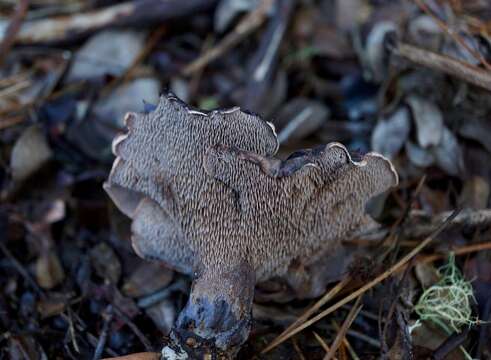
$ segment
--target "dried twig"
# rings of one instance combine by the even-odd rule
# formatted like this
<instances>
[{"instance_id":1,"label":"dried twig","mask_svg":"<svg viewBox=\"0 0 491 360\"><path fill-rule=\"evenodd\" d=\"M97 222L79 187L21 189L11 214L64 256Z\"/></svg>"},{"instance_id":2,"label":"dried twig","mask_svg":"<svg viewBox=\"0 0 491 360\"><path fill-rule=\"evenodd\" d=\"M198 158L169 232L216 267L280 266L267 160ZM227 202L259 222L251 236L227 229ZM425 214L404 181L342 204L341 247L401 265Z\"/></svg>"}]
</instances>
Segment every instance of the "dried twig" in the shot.
<instances>
[{"instance_id":1,"label":"dried twig","mask_svg":"<svg viewBox=\"0 0 491 360\"><path fill-rule=\"evenodd\" d=\"M21 27L22 22L26 15L28 10L29 0L19 0L14 14L11 21L6 30L3 38L0 45L0 66L1 66L6 57L6 56L14 42L17 35Z\"/></svg>"},{"instance_id":2,"label":"dried twig","mask_svg":"<svg viewBox=\"0 0 491 360\"><path fill-rule=\"evenodd\" d=\"M329 351L324 358L324 360L328 360L332 359L338 348L341 344L345 336L347 331L363 306L360 302L361 300L361 295L356 301L349 313L343 324L337 334L331 346Z\"/></svg>"},{"instance_id":3,"label":"dried twig","mask_svg":"<svg viewBox=\"0 0 491 360\"><path fill-rule=\"evenodd\" d=\"M396 54L406 59L419 65L425 66L437 71L445 73L485 89L491 91L491 72L465 62L445 56L439 54L428 50L425 50L409 44L399 43L392 51Z\"/></svg>"},{"instance_id":4,"label":"dried twig","mask_svg":"<svg viewBox=\"0 0 491 360\"><path fill-rule=\"evenodd\" d=\"M321 346L326 352L327 354L330 350L330 347L329 347L321 336L314 331L313 334L314 336ZM332 359L336 360L338 359L334 358Z\"/></svg>"},{"instance_id":5,"label":"dried twig","mask_svg":"<svg viewBox=\"0 0 491 360\"><path fill-rule=\"evenodd\" d=\"M343 344L347 349L351 356L353 360L360 360L359 356L356 353L354 349L351 345L346 336L343 339ZM340 328L336 321L332 320L332 323L337 332L338 330L339 332ZM361 309L358 313L359 316L361 312ZM349 331L349 328L346 333L347 335Z\"/></svg>"},{"instance_id":6,"label":"dried twig","mask_svg":"<svg viewBox=\"0 0 491 360\"><path fill-rule=\"evenodd\" d=\"M448 337L434 352L432 356L432 360L442 360L446 358L451 352L461 346L466 339L472 327L466 327L463 331L459 333L455 333Z\"/></svg>"},{"instance_id":7,"label":"dried twig","mask_svg":"<svg viewBox=\"0 0 491 360\"><path fill-rule=\"evenodd\" d=\"M102 329L94 352L93 359L94 360L98 360L101 358L106 342L111 321L112 321L113 315L112 305L108 305L103 314L103 318L104 320Z\"/></svg>"},{"instance_id":8,"label":"dried twig","mask_svg":"<svg viewBox=\"0 0 491 360\"><path fill-rule=\"evenodd\" d=\"M489 242L481 243L463 246L455 248L451 248L448 252L452 252L455 256L464 255L471 253L476 252L487 250L491 250L491 241ZM448 257L448 253L444 254L438 254L426 256L417 259L416 262L421 263L430 263L439 260L444 259Z\"/></svg>"},{"instance_id":9,"label":"dried twig","mask_svg":"<svg viewBox=\"0 0 491 360\"><path fill-rule=\"evenodd\" d=\"M231 33L227 34L218 44L207 51L198 58L185 67L182 71L183 75L188 76L201 69L214 60L239 43L244 38L263 24L267 17L267 15L274 4L275 0L263 0L256 9L252 11L243 18Z\"/></svg>"},{"instance_id":10,"label":"dried twig","mask_svg":"<svg viewBox=\"0 0 491 360\"><path fill-rule=\"evenodd\" d=\"M292 342L295 350L300 360L306 360L306 359L297 343L296 339L292 339Z\"/></svg>"},{"instance_id":11,"label":"dried twig","mask_svg":"<svg viewBox=\"0 0 491 360\"><path fill-rule=\"evenodd\" d=\"M32 278L24 267L13 255L4 244L0 242L0 250L4 253L5 257L9 259L15 268L26 281L26 282L30 284L33 289L37 294L43 298L46 296L38 285Z\"/></svg>"},{"instance_id":12,"label":"dried twig","mask_svg":"<svg viewBox=\"0 0 491 360\"><path fill-rule=\"evenodd\" d=\"M384 272L368 283L344 298L320 313L316 316L300 325L283 337L281 341L274 341L262 351L263 354L269 351L287 339L308 327L356 298L389 277L394 273L398 271L410 260L415 256L446 228L451 221L459 214L460 210L455 210L435 231L410 252L401 259L389 269Z\"/></svg>"},{"instance_id":13,"label":"dried twig","mask_svg":"<svg viewBox=\"0 0 491 360\"><path fill-rule=\"evenodd\" d=\"M118 317L120 317L123 321L134 333L139 339L140 341L144 346L146 351L150 351L150 352L154 350L152 346L150 341L147 338L133 322L129 317L116 306L114 306L114 311Z\"/></svg>"},{"instance_id":14,"label":"dried twig","mask_svg":"<svg viewBox=\"0 0 491 360\"><path fill-rule=\"evenodd\" d=\"M21 44L48 43L65 41L82 36L95 31L112 26L129 26L157 24L168 20L182 17L210 9L216 4L217 0L168 0L164 1L158 0L133 0L83 13L25 22L18 33L15 42Z\"/></svg>"},{"instance_id":15,"label":"dried twig","mask_svg":"<svg viewBox=\"0 0 491 360\"><path fill-rule=\"evenodd\" d=\"M321 298L312 306L306 311L294 322L285 329L278 337L273 340L269 346L272 348L276 346L288 338L290 333L303 323L312 315L317 311L337 294L348 284L351 279L349 276L347 276L331 289Z\"/></svg>"}]
</instances>

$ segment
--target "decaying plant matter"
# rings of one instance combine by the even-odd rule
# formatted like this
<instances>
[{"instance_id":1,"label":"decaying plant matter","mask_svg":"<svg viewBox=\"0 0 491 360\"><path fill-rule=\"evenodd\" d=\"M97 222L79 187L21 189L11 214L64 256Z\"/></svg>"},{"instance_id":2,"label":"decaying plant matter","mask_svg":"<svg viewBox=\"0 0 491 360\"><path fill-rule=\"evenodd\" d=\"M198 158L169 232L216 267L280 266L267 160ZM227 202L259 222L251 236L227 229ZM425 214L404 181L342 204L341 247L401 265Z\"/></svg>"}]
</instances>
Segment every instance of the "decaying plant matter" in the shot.
<instances>
[{"instance_id":1,"label":"decaying plant matter","mask_svg":"<svg viewBox=\"0 0 491 360\"><path fill-rule=\"evenodd\" d=\"M155 111L149 114L129 114L125 117L129 133L115 139L113 149L117 157L105 188L117 206L132 219L133 247L140 256L161 261L179 271L193 276L194 280L189 300L178 319L169 344L163 350L164 358L200 358L205 354L222 354L226 357L232 357L247 338L251 325L251 310L255 283L276 276L288 277L291 269L305 269L317 263L329 263L341 248L340 240L356 232L377 225L364 211L365 203L372 197L397 184L397 174L389 161L377 153L368 153L358 162L353 161L345 147L336 142L313 149L296 152L284 161L273 158L278 146L274 128L257 116L234 108L206 113L192 109L172 95L162 97ZM304 280L298 282L298 275L292 285L305 286Z\"/></svg>"}]
</instances>

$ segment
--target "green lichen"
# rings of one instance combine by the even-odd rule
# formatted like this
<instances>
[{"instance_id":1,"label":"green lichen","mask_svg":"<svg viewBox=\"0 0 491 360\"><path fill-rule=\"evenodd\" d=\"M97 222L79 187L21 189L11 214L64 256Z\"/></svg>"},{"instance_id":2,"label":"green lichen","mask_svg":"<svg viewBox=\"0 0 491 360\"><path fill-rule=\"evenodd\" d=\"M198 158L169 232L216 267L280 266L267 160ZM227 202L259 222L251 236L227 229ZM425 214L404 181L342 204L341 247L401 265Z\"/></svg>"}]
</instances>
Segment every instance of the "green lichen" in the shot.
<instances>
[{"instance_id":1,"label":"green lichen","mask_svg":"<svg viewBox=\"0 0 491 360\"><path fill-rule=\"evenodd\" d=\"M441 279L435 284L424 291L414 309L419 316L421 320L432 322L444 330L446 333L459 332L463 326L470 326L478 323L478 319L472 317L471 303L475 301L471 284L465 280L462 274L455 264L455 258L452 253L449 258L448 264L439 269Z\"/></svg>"}]
</instances>

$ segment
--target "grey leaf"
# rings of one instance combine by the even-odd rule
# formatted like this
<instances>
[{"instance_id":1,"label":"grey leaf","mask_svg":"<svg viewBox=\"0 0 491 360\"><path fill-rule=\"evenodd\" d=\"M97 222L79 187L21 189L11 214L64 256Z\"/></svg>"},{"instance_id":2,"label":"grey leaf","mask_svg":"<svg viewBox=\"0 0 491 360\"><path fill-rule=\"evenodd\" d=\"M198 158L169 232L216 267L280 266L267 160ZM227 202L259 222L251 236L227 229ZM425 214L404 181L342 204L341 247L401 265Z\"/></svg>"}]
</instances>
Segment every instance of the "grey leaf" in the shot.
<instances>
[{"instance_id":1,"label":"grey leaf","mask_svg":"<svg viewBox=\"0 0 491 360\"><path fill-rule=\"evenodd\" d=\"M409 111L406 107L402 107L386 119L383 119L378 122L373 132L371 141L373 150L379 152L387 157L392 158L400 151L409 135L410 129Z\"/></svg>"}]
</instances>

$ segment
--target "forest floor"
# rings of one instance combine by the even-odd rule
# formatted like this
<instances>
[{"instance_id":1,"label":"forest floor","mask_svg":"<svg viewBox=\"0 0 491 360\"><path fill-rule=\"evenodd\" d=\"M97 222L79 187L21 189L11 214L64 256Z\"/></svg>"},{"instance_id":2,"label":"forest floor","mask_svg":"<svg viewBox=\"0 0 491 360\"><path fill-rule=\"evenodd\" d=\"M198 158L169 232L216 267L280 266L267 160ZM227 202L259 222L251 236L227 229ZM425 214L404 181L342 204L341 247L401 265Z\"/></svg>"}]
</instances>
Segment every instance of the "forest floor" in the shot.
<instances>
[{"instance_id":1,"label":"forest floor","mask_svg":"<svg viewBox=\"0 0 491 360\"><path fill-rule=\"evenodd\" d=\"M139 259L130 246L130 221L116 209L102 188L113 160L110 141L124 129L123 116L128 111L142 112L168 90L196 108L207 110L237 106L255 112L275 125L281 143L280 158L298 149L338 140L355 152L379 151L392 161L401 178L398 187L371 201L368 211L387 231L342 279L326 288L326 297L298 300L284 283L274 280L257 286L252 333L237 358L280 359L491 359L491 98L491 3L486 0L146 0L119 2L112 0L0 0L0 359L96 359L142 352L157 352L189 295L190 279L156 263Z\"/></svg>"}]
</instances>

